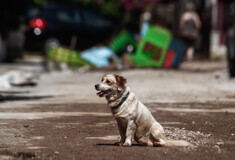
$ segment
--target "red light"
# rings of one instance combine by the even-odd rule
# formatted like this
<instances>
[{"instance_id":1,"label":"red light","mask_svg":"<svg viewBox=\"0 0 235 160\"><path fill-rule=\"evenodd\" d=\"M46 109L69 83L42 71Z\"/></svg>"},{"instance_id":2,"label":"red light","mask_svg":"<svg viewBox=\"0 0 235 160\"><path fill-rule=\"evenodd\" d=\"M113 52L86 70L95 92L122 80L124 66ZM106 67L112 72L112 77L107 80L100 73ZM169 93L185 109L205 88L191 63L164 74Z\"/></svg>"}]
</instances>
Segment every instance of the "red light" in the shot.
<instances>
[{"instance_id":1,"label":"red light","mask_svg":"<svg viewBox=\"0 0 235 160\"><path fill-rule=\"evenodd\" d=\"M46 21L42 20L44 19L39 18L35 18L31 20L29 24L31 26L29 27L35 28L44 29L46 25Z\"/></svg>"}]
</instances>

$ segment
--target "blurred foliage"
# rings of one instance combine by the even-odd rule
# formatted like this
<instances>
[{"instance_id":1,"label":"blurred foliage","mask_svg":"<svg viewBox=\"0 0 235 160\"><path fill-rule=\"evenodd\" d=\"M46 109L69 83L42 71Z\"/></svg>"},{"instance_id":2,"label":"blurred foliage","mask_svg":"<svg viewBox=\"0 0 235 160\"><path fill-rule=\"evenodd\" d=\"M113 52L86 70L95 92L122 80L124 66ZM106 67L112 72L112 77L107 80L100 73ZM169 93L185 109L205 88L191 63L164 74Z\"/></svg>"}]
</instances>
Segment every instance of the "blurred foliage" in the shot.
<instances>
[{"instance_id":1,"label":"blurred foliage","mask_svg":"<svg viewBox=\"0 0 235 160\"><path fill-rule=\"evenodd\" d=\"M113 1L107 0L103 0L103 5L101 5L101 9L104 14L111 14L112 16L119 17L120 15L120 11L121 5L120 0L111 0Z\"/></svg>"}]
</instances>

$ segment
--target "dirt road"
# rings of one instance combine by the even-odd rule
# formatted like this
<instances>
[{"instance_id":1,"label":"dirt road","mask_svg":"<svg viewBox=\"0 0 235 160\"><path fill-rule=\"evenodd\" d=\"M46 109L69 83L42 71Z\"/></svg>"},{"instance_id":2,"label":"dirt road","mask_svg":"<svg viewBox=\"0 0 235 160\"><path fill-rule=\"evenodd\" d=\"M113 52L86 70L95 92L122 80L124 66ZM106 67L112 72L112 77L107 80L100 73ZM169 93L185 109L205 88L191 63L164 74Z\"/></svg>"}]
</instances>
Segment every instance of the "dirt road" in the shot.
<instances>
[{"instance_id":1,"label":"dirt road","mask_svg":"<svg viewBox=\"0 0 235 160\"><path fill-rule=\"evenodd\" d=\"M163 147L142 147L134 143L132 147L120 147L113 145L119 139L117 127L109 109L105 104L105 100L97 97L94 88L94 84L99 83L101 76L105 73L92 71L85 73L72 72L68 71L64 72L57 72L42 74L37 87L12 88L12 90L22 91L22 94L4 94L4 100L0 105L0 159L51 159L66 160L72 159L76 160L85 159L171 159L234 159L235 153L235 81L227 78L226 72L224 64L204 63L184 64L180 70L155 70L151 69L116 72L126 77L131 88L137 95L141 101L145 103L152 113L155 118L163 125L168 139L181 139L189 142L193 145L189 147L173 147L169 148Z\"/></svg>"}]
</instances>

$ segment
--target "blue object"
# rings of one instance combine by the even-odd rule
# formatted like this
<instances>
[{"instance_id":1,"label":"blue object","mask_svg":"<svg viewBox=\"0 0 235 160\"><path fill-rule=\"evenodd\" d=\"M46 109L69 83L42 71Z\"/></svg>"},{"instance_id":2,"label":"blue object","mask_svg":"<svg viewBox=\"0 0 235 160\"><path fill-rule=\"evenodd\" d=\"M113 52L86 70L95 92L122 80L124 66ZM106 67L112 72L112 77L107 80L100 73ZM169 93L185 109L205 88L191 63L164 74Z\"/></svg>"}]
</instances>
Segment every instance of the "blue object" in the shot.
<instances>
[{"instance_id":1,"label":"blue object","mask_svg":"<svg viewBox=\"0 0 235 160\"><path fill-rule=\"evenodd\" d=\"M149 27L149 23L148 22L144 22L141 28L141 32L140 35L142 38L145 37L146 34Z\"/></svg>"},{"instance_id":2,"label":"blue object","mask_svg":"<svg viewBox=\"0 0 235 160\"><path fill-rule=\"evenodd\" d=\"M81 57L85 60L89 62L95 66L100 67L108 66L110 63L110 59L114 59L113 60L117 59L117 57L113 51L109 48L105 46L101 47L94 47L90 49L80 52Z\"/></svg>"}]
</instances>

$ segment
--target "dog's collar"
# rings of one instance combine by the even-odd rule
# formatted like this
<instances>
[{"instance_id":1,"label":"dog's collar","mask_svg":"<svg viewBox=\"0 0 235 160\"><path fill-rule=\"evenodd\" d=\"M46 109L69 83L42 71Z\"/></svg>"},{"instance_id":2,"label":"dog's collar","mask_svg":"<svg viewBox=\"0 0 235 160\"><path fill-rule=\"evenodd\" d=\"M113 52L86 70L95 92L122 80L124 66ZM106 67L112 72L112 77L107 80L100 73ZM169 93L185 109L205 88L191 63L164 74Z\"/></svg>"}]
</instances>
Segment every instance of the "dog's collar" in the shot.
<instances>
[{"instance_id":1,"label":"dog's collar","mask_svg":"<svg viewBox=\"0 0 235 160\"><path fill-rule=\"evenodd\" d=\"M128 92L125 97L122 98L121 102L117 105L112 107L112 109L116 109L120 107L126 100L129 96L130 92Z\"/></svg>"}]
</instances>

